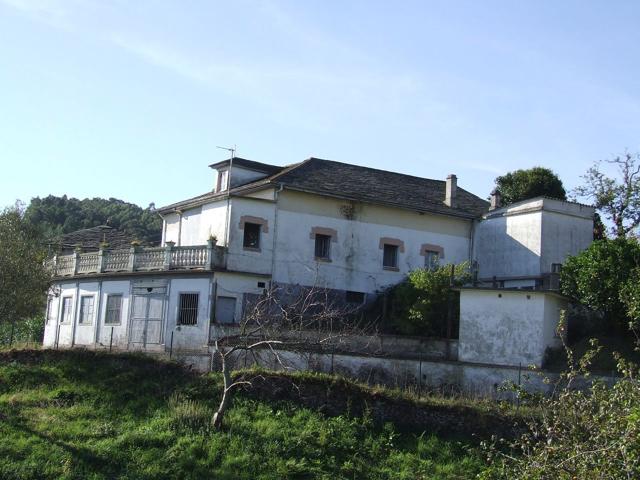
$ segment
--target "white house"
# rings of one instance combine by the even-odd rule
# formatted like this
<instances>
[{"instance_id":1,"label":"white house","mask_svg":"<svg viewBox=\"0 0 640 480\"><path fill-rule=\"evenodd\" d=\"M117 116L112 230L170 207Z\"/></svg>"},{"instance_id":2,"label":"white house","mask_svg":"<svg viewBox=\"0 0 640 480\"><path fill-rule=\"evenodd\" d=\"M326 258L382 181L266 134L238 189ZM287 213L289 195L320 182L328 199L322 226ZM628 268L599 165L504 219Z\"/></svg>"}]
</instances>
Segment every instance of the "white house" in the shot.
<instances>
[{"instance_id":1,"label":"white house","mask_svg":"<svg viewBox=\"0 0 640 480\"><path fill-rule=\"evenodd\" d=\"M215 324L232 324L241 317L246 296L260 294L270 283L326 287L349 303L364 304L384 288L400 282L409 271L442 263L469 262L477 267L477 285L487 287L521 287L537 289L554 287L545 279L567 255L577 253L591 242L593 208L544 198L535 199L500 209L494 196L492 205L458 186L455 174L444 180L434 180L314 158L282 168L236 157L210 166L215 172L212 191L159 209L163 221L162 246L155 248L102 251L59 256L55 260L56 277L48 305L44 344L48 347L81 345L125 348L207 350Z\"/></svg>"}]
</instances>

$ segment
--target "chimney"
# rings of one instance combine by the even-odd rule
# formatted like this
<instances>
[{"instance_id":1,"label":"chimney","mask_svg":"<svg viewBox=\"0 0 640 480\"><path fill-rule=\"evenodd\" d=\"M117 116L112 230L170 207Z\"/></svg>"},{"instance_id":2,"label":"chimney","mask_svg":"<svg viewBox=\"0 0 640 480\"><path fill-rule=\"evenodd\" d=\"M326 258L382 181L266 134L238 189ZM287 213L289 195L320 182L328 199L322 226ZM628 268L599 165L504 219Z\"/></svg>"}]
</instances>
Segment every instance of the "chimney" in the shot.
<instances>
[{"instance_id":1,"label":"chimney","mask_svg":"<svg viewBox=\"0 0 640 480\"><path fill-rule=\"evenodd\" d=\"M445 198L444 203L450 207L455 208L457 188L457 178L455 174L451 174L447 176L446 183L446 187Z\"/></svg>"},{"instance_id":2,"label":"chimney","mask_svg":"<svg viewBox=\"0 0 640 480\"><path fill-rule=\"evenodd\" d=\"M493 210L497 209L501 207L501 195L500 191L496 188L491 192L490 197L490 206L489 210Z\"/></svg>"}]
</instances>

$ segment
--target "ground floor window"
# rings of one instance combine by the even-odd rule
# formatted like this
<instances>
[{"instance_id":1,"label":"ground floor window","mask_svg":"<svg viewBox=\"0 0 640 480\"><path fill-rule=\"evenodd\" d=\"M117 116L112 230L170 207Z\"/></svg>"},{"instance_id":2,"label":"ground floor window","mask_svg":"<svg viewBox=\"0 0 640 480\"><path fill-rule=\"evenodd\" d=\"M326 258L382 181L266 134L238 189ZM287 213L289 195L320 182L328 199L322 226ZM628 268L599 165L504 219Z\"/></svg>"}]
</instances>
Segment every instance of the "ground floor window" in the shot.
<instances>
[{"instance_id":1,"label":"ground floor window","mask_svg":"<svg viewBox=\"0 0 640 480\"><path fill-rule=\"evenodd\" d=\"M62 297L62 306L61 310L60 323L70 323L72 319L72 297Z\"/></svg>"},{"instance_id":2,"label":"ground floor window","mask_svg":"<svg viewBox=\"0 0 640 480\"><path fill-rule=\"evenodd\" d=\"M79 324L91 324L92 322L94 310L94 296L82 296L80 306L80 313Z\"/></svg>"},{"instance_id":3,"label":"ground floor window","mask_svg":"<svg viewBox=\"0 0 640 480\"><path fill-rule=\"evenodd\" d=\"M199 294L197 293L180 293L178 317L177 322L178 325L196 325L197 323L198 314Z\"/></svg>"},{"instance_id":4,"label":"ground floor window","mask_svg":"<svg viewBox=\"0 0 640 480\"><path fill-rule=\"evenodd\" d=\"M105 324L119 324L121 320L122 295L118 294L114 295L108 295L107 298L105 314Z\"/></svg>"}]
</instances>

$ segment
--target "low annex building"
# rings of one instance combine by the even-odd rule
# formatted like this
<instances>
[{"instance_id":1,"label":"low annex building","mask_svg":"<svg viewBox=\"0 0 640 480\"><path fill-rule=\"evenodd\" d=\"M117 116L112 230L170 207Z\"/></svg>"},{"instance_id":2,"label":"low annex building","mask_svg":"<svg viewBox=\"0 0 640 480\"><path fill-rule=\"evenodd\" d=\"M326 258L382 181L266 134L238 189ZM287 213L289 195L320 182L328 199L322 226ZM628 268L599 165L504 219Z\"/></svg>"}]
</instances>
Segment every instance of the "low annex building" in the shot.
<instances>
[{"instance_id":1,"label":"low annex building","mask_svg":"<svg viewBox=\"0 0 640 480\"><path fill-rule=\"evenodd\" d=\"M488 202L458 186L456 175L434 180L315 158L282 168L237 157L209 166L214 170L213 191L158 209L163 219L162 245L152 248L104 249L56 256L51 263L57 274L48 301L44 346L77 346L159 350L174 349L209 351L216 325L235 324L242 315L246 297L259 294L272 283L329 288L350 304L364 304L374 299L379 291L399 282L412 270L442 263L470 262L474 266L477 287L530 289L539 292L556 289L558 267L568 255L576 254L592 241L593 207L539 197L501 209L495 196ZM481 360L491 363L490 354ZM466 310L462 309L461 330Z\"/></svg>"}]
</instances>

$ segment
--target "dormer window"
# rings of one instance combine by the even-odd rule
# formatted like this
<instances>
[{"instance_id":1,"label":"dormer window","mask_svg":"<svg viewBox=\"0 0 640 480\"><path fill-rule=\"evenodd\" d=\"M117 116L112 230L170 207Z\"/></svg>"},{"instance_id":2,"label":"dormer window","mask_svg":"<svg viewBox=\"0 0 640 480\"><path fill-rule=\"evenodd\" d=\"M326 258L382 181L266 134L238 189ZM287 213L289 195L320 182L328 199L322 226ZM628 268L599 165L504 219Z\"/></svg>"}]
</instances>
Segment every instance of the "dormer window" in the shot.
<instances>
[{"instance_id":1,"label":"dormer window","mask_svg":"<svg viewBox=\"0 0 640 480\"><path fill-rule=\"evenodd\" d=\"M218 175L217 181L216 192L219 192L227 190L228 186L228 175L229 171L230 170L227 169L223 170L219 170Z\"/></svg>"}]
</instances>

